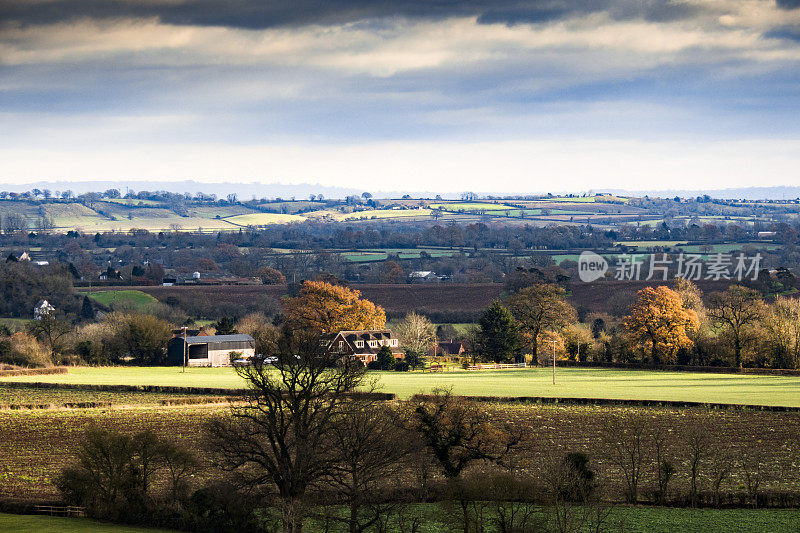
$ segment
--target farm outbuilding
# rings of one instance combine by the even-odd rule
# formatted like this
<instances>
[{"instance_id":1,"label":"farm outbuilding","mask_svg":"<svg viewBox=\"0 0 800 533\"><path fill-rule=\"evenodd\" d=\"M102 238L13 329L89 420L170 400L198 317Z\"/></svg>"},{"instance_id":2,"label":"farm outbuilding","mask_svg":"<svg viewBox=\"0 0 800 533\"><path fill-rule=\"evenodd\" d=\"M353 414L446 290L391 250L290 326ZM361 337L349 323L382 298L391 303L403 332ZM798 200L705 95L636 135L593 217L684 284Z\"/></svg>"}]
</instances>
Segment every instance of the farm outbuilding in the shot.
<instances>
[{"instance_id":1,"label":"farm outbuilding","mask_svg":"<svg viewBox=\"0 0 800 533\"><path fill-rule=\"evenodd\" d=\"M251 335L238 334L234 335L189 336L185 338L181 336L172 337L168 345L168 363L176 365L183 365L184 353L188 354L188 366L207 366L218 367L231 365L231 352L237 352L241 354L236 357L244 360L251 358L256 354L254 349L255 343ZM186 352L183 351L185 342Z\"/></svg>"}]
</instances>

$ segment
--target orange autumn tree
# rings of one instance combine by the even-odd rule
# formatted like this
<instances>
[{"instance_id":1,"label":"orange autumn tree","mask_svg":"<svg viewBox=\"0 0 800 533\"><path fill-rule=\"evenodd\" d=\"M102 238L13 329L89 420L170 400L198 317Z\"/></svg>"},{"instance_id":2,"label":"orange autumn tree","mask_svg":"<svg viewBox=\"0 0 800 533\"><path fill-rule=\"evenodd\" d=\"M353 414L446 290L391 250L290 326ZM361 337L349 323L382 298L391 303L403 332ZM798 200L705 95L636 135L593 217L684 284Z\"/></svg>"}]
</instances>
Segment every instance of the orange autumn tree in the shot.
<instances>
[{"instance_id":1,"label":"orange autumn tree","mask_svg":"<svg viewBox=\"0 0 800 533\"><path fill-rule=\"evenodd\" d=\"M287 324L290 328L335 333L345 330L380 329L385 327L386 317L383 308L361 297L360 291L321 281L304 281L296 297L286 297L283 302Z\"/></svg>"},{"instance_id":2,"label":"orange autumn tree","mask_svg":"<svg viewBox=\"0 0 800 533\"><path fill-rule=\"evenodd\" d=\"M624 325L640 347L650 347L653 361L663 363L674 363L681 348L691 348L693 344L687 333L696 330L699 325L699 319L694 310L684 308L680 294L665 286L649 287L638 291L638 299L631 309L631 314L624 319Z\"/></svg>"}]
</instances>

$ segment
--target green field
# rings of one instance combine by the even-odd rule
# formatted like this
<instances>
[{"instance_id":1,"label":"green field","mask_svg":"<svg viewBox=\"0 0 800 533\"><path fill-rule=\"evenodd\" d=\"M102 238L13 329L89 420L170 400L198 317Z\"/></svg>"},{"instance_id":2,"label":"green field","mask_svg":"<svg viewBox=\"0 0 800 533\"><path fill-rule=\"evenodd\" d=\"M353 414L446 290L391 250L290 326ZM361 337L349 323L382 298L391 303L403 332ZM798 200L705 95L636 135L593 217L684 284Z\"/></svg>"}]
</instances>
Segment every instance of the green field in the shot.
<instances>
[{"instance_id":1,"label":"green field","mask_svg":"<svg viewBox=\"0 0 800 533\"><path fill-rule=\"evenodd\" d=\"M426 216L430 216L430 209L424 209L398 210L386 209L373 210L361 211L351 213L334 215L337 220L358 220L375 219L398 218L402 218Z\"/></svg>"},{"instance_id":2,"label":"green field","mask_svg":"<svg viewBox=\"0 0 800 533\"><path fill-rule=\"evenodd\" d=\"M599 530L623 533L706 533L710 532L765 533L796 531L800 528L800 514L797 510L705 509L696 509L618 506L611 509L610 513ZM426 504L414 504L407 510L422 518L418 533L437 533L441 531L459 531L456 522L446 522L444 518L453 508L445 508L443 504L430 503ZM559 531L552 523L552 510L546 507L539 507L539 511L544 524L548 524L542 531ZM304 526L304 531L317 533L325 530L324 526L309 519ZM392 527L390 522L389 531L401 531L400 527ZM595 530L587 526L581 530L587 533ZM575 507L574 512L579 515L580 510ZM488 516L492 516L492 511L487 511Z\"/></svg>"},{"instance_id":3,"label":"green field","mask_svg":"<svg viewBox=\"0 0 800 533\"><path fill-rule=\"evenodd\" d=\"M440 209L452 212L458 212L462 211L466 212L477 211L496 211L513 210L515 207L499 203L464 202L466 203L455 203L435 204L431 204L431 209Z\"/></svg>"},{"instance_id":4,"label":"green field","mask_svg":"<svg viewBox=\"0 0 800 533\"><path fill-rule=\"evenodd\" d=\"M680 509L624 506L614 508L608 522L619 526L611 530L632 533L667 533L679 531L683 533L726 532L755 533L797 531L800 527L800 514L797 510L701 509ZM83 518L67 518L43 516L0 514L0 530L22 533L90 533L99 532L130 533L148 531L155 533L167 531L109 524ZM442 524L434 521L441 518L441 511L436 504L419 505L421 515L433 515L430 520L423 523L419 531L423 533L440 531ZM322 530L309 523L305 530L315 533Z\"/></svg>"},{"instance_id":5,"label":"green field","mask_svg":"<svg viewBox=\"0 0 800 533\"><path fill-rule=\"evenodd\" d=\"M473 372L461 371L432 374L419 372L375 372L371 374L378 378L384 392L395 393L404 398L416 393L429 391L436 387L452 387L456 394L482 396L531 396L686 401L800 407L800 377L653 371L561 368L557 369L557 385L552 384L552 373L549 368ZM185 374L177 367L75 367L66 374L4 377L0 379L10 381L97 384L163 385L227 388L243 387L243 383L230 368L190 368Z\"/></svg>"},{"instance_id":6,"label":"green field","mask_svg":"<svg viewBox=\"0 0 800 533\"><path fill-rule=\"evenodd\" d=\"M645 248L652 247L672 247L680 245L686 245L686 241L666 240L662 241L658 240L653 240L649 241L619 241L614 243L615 246L620 245L624 246L641 247Z\"/></svg>"},{"instance_id":7,"label":"green field","mask_svg":"<svg viewBox=\"0 0 800 533\"><path fill-rule=\"evenodd\" d=\"M797 510L703 509L694 509L620 506L612 509L603 530L628 533L705 533L709 532L764 533L772 533L796 531L800 528L800 514ZM420 533L433 533L447 529L447 525L440 522L444 513L439 504L422 504L415 507L426 520L420 529ZM304 528L316 532L319 528ZM582 531L591 531L588 527Z\"/></svg>"},{"instance_id":8,"label":"green field","mask_svg":"<svg viewBox=\"0 0 800 533\"><path fill-rule=\"evenodd\" d=\"M159 301L152 296L143 292L135 290L108 290L88 293L89 298L105 306L112 307L115 305L121 305L135 309L145 310Z\"/></svg>"},{"instance_id":9,"label":"green field","mask_svg":"<svg viewBox=\"0 0 800 533\"><path fill-rule=\"evenodd\" d=\"M194 394L160 393L132 391L106 391L71 389L52 389L28 387L13 387L3 386L0 382L0 409L33 406L38 409L48 405L55 409L68 405L94 403L109 404L116 407L161 405L165 402L176 400L204 401L213 402L219 397L201 396Z\"/></svg>"},{"instance_id":10,"label":"green field","mask_svg":"<svg viewBox=\"0 0 800 533\"><path fill-rule=\"evenodd\" d=\"M72 518L29 515L16 515L0 513L0 531L6 531L18 533L98 533L103 532L126 533L134 533L148 532L157 533L165 530L116 525L97 521L85 518Z\"/></svg>"},{"instance_id":11,"label":"green field","mask_svg":"<svg viewBox=\"0 0 800 533\"><path fill-rule=\"evenodd\" d=\"M223 219L225 221L238 226L255 226L277 224L283 224L291 222L301 222L307 219L303 216L277 213L252 213L248 214L234 216Z\"/></svg>"}]
</instances>

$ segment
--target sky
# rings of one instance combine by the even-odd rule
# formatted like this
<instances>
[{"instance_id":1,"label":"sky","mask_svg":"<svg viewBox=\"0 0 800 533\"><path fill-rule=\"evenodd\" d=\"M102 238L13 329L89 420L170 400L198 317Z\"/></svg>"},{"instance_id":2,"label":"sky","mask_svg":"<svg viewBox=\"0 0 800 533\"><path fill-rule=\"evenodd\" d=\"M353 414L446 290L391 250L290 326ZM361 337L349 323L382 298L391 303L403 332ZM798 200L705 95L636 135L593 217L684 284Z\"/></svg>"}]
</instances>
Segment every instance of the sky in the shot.
<instances>
[{"instance_id":1,"label":"sky","mask_svg":"<svg viewBox=\"0 0 800 533\"><path fill-rule=\"evenodd\" d=\"M0 183L24 183L46 180L193 180L209 182L314 183L374 190L467 191L503 193L574 192L602 189L693 189L800 184L800 0L293 0L1 0L0 5Z\"/></svg>"}]
</instances>

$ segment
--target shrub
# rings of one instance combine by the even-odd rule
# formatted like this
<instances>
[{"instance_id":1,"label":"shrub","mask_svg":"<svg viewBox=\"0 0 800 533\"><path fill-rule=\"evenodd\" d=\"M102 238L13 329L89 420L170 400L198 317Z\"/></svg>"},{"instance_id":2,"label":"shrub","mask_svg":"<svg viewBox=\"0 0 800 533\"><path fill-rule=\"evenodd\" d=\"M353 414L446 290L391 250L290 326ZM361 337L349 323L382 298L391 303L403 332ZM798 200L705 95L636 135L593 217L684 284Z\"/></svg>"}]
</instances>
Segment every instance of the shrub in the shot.
<instances>
[{"instance_id":1,"label":"shrub","mask_svg":"<svg viewBox=\"0 0 800 533\"><path fill-rule=\"evenodd\" d=\"M17 332L7 339L0 340L0 363L22 366L33 367L39 367L53 365L48 351L30 334L23 332Z\"/></svg>"},{"instance_id":2,"label":"shrub","mask_svg":"<svg viewBox=\"0 0 800 533\"><path fill-rule=\"evenodd\" d=\"M564 458L565 474L560 491L561 498L567 501L574 502L585 502L592 498L594 490L594 473L589 467L589 459L586 454L578 452L567 453Z\"/></svg>"},{"instance_id":3,"label":"shrub","mask_svg":"<svg viewBox=\"0 0 800 533\"><path fill-rule=\"evenodd\" d=\"M193 493L187 503L188 518L190 530L201 532L223 532L227 531L244 533L269 531L269 529L262 526L255 512L258 504L251 495L238 490L235 486L225 483L216 483L200 489Z\"/></svg>"},{"instance_id":4,"label":"shrub","mask_svg":"<svg viewBox=\"0 0 800 533\"><path fill-rule=\"evenodd\" d=\"M195 460L191 454L171 443L162 440L148 430L131 436L113 430L91 429L87 433L85 442L77 449L77 465L63 470L55 484L68 504L85 506L92 516L141 522L146 521L152 509L154 487L167 485L171 488L168 500L176 500L187 490L186 481L195 472Z\"/></svg>"}]
</instances>

